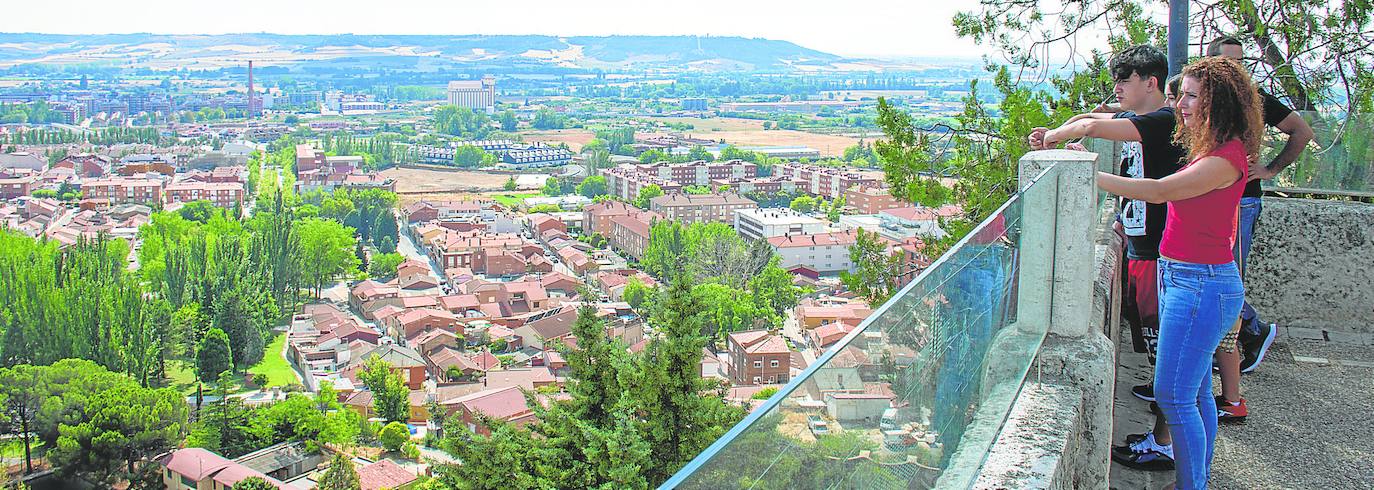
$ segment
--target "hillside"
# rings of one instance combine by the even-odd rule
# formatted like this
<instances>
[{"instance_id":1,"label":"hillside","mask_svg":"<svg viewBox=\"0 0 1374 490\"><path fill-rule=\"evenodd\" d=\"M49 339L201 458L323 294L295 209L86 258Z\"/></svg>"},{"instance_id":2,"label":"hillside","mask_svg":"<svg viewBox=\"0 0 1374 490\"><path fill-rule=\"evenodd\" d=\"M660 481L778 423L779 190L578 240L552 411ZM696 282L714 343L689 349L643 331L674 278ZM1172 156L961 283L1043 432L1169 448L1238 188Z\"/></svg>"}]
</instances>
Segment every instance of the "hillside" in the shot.
<instances>
[{"instance_id":1,"label":"hillside","mask_svg":"<svg viewBox=\"0 0 1374 490\"><path fill-rule=\"evenodd\" d=\"M251 59L261 66L292 68L308 62L314 67L337 69L361 67L408 71L440 71L456 69L520 69L625 70L670 69L776 71L844 69L857 61L802 47L788 41L735 37L655 36L622 36L584 37L460 35L456 36L404 35L290 35L268 34L182 35L138 34L76 35L16 33L0 33L0 68L21 64L85 65L158 70L211 70L240 65Z\"/></svg>"}]
</instances>

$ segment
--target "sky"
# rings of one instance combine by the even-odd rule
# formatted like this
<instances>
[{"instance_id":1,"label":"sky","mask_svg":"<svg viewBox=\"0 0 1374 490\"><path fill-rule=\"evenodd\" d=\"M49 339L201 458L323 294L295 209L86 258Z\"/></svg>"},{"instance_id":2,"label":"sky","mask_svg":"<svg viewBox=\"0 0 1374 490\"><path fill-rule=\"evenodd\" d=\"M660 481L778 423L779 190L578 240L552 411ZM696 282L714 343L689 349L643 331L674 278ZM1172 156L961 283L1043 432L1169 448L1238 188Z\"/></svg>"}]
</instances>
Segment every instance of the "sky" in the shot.
<instances>
[{"instance_id":1,"label":"sky","mask_svg":"<svg viewBox=\"0 0 1374 490\"><path fill-rule=\"evenodd\" d=\"M184 0L66 0L57 2L14 2L4 8L7 18L24 20L0 24L0 31L68 34L147 33L168 34L212 34L258 32L285 34L534 34L563 36L586 35L700 35L753 37L791 41L801 46L847 57L979 57L989 50L955 36L951 20L957 11L977 8L977 0L922 1L900 0L853 0L818 2L789 2L746 0L696 0L689 2L664 2L617 0L570 1L566 0L447 1L305 0L238 0L208 5Z\"/></svg>"}]
</instances>

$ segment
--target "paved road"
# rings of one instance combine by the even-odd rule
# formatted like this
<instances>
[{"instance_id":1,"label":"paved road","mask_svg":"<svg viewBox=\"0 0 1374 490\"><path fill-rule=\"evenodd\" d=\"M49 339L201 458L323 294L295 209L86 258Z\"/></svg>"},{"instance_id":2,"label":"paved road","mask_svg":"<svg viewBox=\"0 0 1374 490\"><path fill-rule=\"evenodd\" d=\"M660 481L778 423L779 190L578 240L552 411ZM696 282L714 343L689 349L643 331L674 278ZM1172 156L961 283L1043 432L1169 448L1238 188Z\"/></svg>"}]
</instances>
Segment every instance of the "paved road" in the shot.
<instances>
[{"instance_id":1,"label":"paved road","mask_svg":"<svg viewBox=\"0 0 1374 490\"><path fill-rule=\"evenodd\" d=\"M1374 404L1374 366L1374 348L1314 340L1280 338L1262 365L1253 373L1243 376L1242 389L1251 413L1245 423L1221 426L1216 443L1211 489L1374 489L1374 420L1370 411ZM1151 421L1147 404L1130 396L1129 389L1152 375L1142 354L1132 353L1127 332L1119 355L1123 365L1118 374L1115 441L1119 444L1127 434L1143 432ZM1111 488L1121 489L1158 489L1173 481L1173 472L1141 473L1113 463ZM1350 364L1310 362L1311 358L1356 361Z\"/></svg>"}]
</instances>

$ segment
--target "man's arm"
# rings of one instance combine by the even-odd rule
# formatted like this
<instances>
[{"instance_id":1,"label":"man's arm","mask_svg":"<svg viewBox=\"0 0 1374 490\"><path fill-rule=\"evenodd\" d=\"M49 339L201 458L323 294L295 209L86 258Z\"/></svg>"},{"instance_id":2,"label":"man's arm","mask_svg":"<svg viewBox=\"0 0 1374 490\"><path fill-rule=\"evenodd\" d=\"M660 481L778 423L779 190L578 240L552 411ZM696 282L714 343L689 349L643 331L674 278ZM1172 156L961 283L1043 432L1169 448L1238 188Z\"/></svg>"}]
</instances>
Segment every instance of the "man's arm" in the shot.
<instances>
[{"instance_id":1,"label":"man's arm","mask_svg":"<svg viewBox=\"0 0 1374 490\"><path fill-rule=\"evenodd\" d=\"M1271 179L1278 173L1295 161L1313 138L1314 132L1309 124L1301 116L1298 112L1292 112L1275 127L1289 136L1282 150L1268 165L1262 165L1255 159L1251 164L1251 180L1260 179Z\"/></svg>"},{"instance_id":2,"label":"man's arm","mask_svg":"<svg viewBox=\"0 0 1374 490\"><path fill-rule=\"evenodd\" d=\"M1052 148L1059 142L1086 137L1090 137L1115 141L1141 141L1141 136L1135 124L1129 119L1109 119L1085 118L1044 133L1042 140L1042 148Z\"/></svg>"}]
</instances>

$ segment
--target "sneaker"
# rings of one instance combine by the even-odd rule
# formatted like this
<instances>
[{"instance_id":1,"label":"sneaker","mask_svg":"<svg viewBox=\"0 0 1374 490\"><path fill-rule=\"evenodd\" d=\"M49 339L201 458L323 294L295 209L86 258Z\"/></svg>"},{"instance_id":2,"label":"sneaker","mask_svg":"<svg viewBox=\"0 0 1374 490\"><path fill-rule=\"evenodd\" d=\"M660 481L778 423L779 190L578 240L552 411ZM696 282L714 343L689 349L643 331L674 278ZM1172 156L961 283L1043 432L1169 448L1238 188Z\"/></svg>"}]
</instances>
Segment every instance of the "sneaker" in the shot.
<instances>
[{"instance_id":1,"label":"sneaker","mask_svg":"<svg viewBox=\"0 0 1374 490\"><path fill-rule=\"evenodd\" d=\"M1249 335L1241 337L1242 359L1239 370L1243 373L1248 373L1256 369L1267 353L1276 337L1276 324L1259 325L1259 335L1254 338L1245 338Z\"/></svg>"},{"instance_id":2,"label":"sneaker","mask_svg":"<svg viewBox=\"0 0 1374 490\"><path fill-rule=\"evenodd\" d=\"M1134 396L1142 400L1152 402L1156 401L1155 400L1152 382L1142 385L1134 386L1131 391Z\"/></svg>"},{"instance_id":3,"label":"sneaker","mask_svg":"<svg viewBox=\"0 0 1374 490\"><path fill-rule=\"evenodd\" d=\"M1218 408L1218 421L1222 423L1236 423L1243 422L1246 418L1248 414L1248 408L1244 397L1237 403L1233 404L1227 401L1221 396L1216 396L1216 404Z\"/></svg>"},{"instance_id":4,"label":"sneaker","mask_svg":"<svg viewBox=\"0 0 1374 490\"><path fill-rule=\"evenodd\" d=\"M1125 466L1136 469L1147 471L1168 471L1174 469L1174 463L1172 446L1162 446L1156 443L1152 433L1147 433L1140 440L1121 446L1113 446L1112 451L1112 459Z\"/></svg>"}]
</instances>

